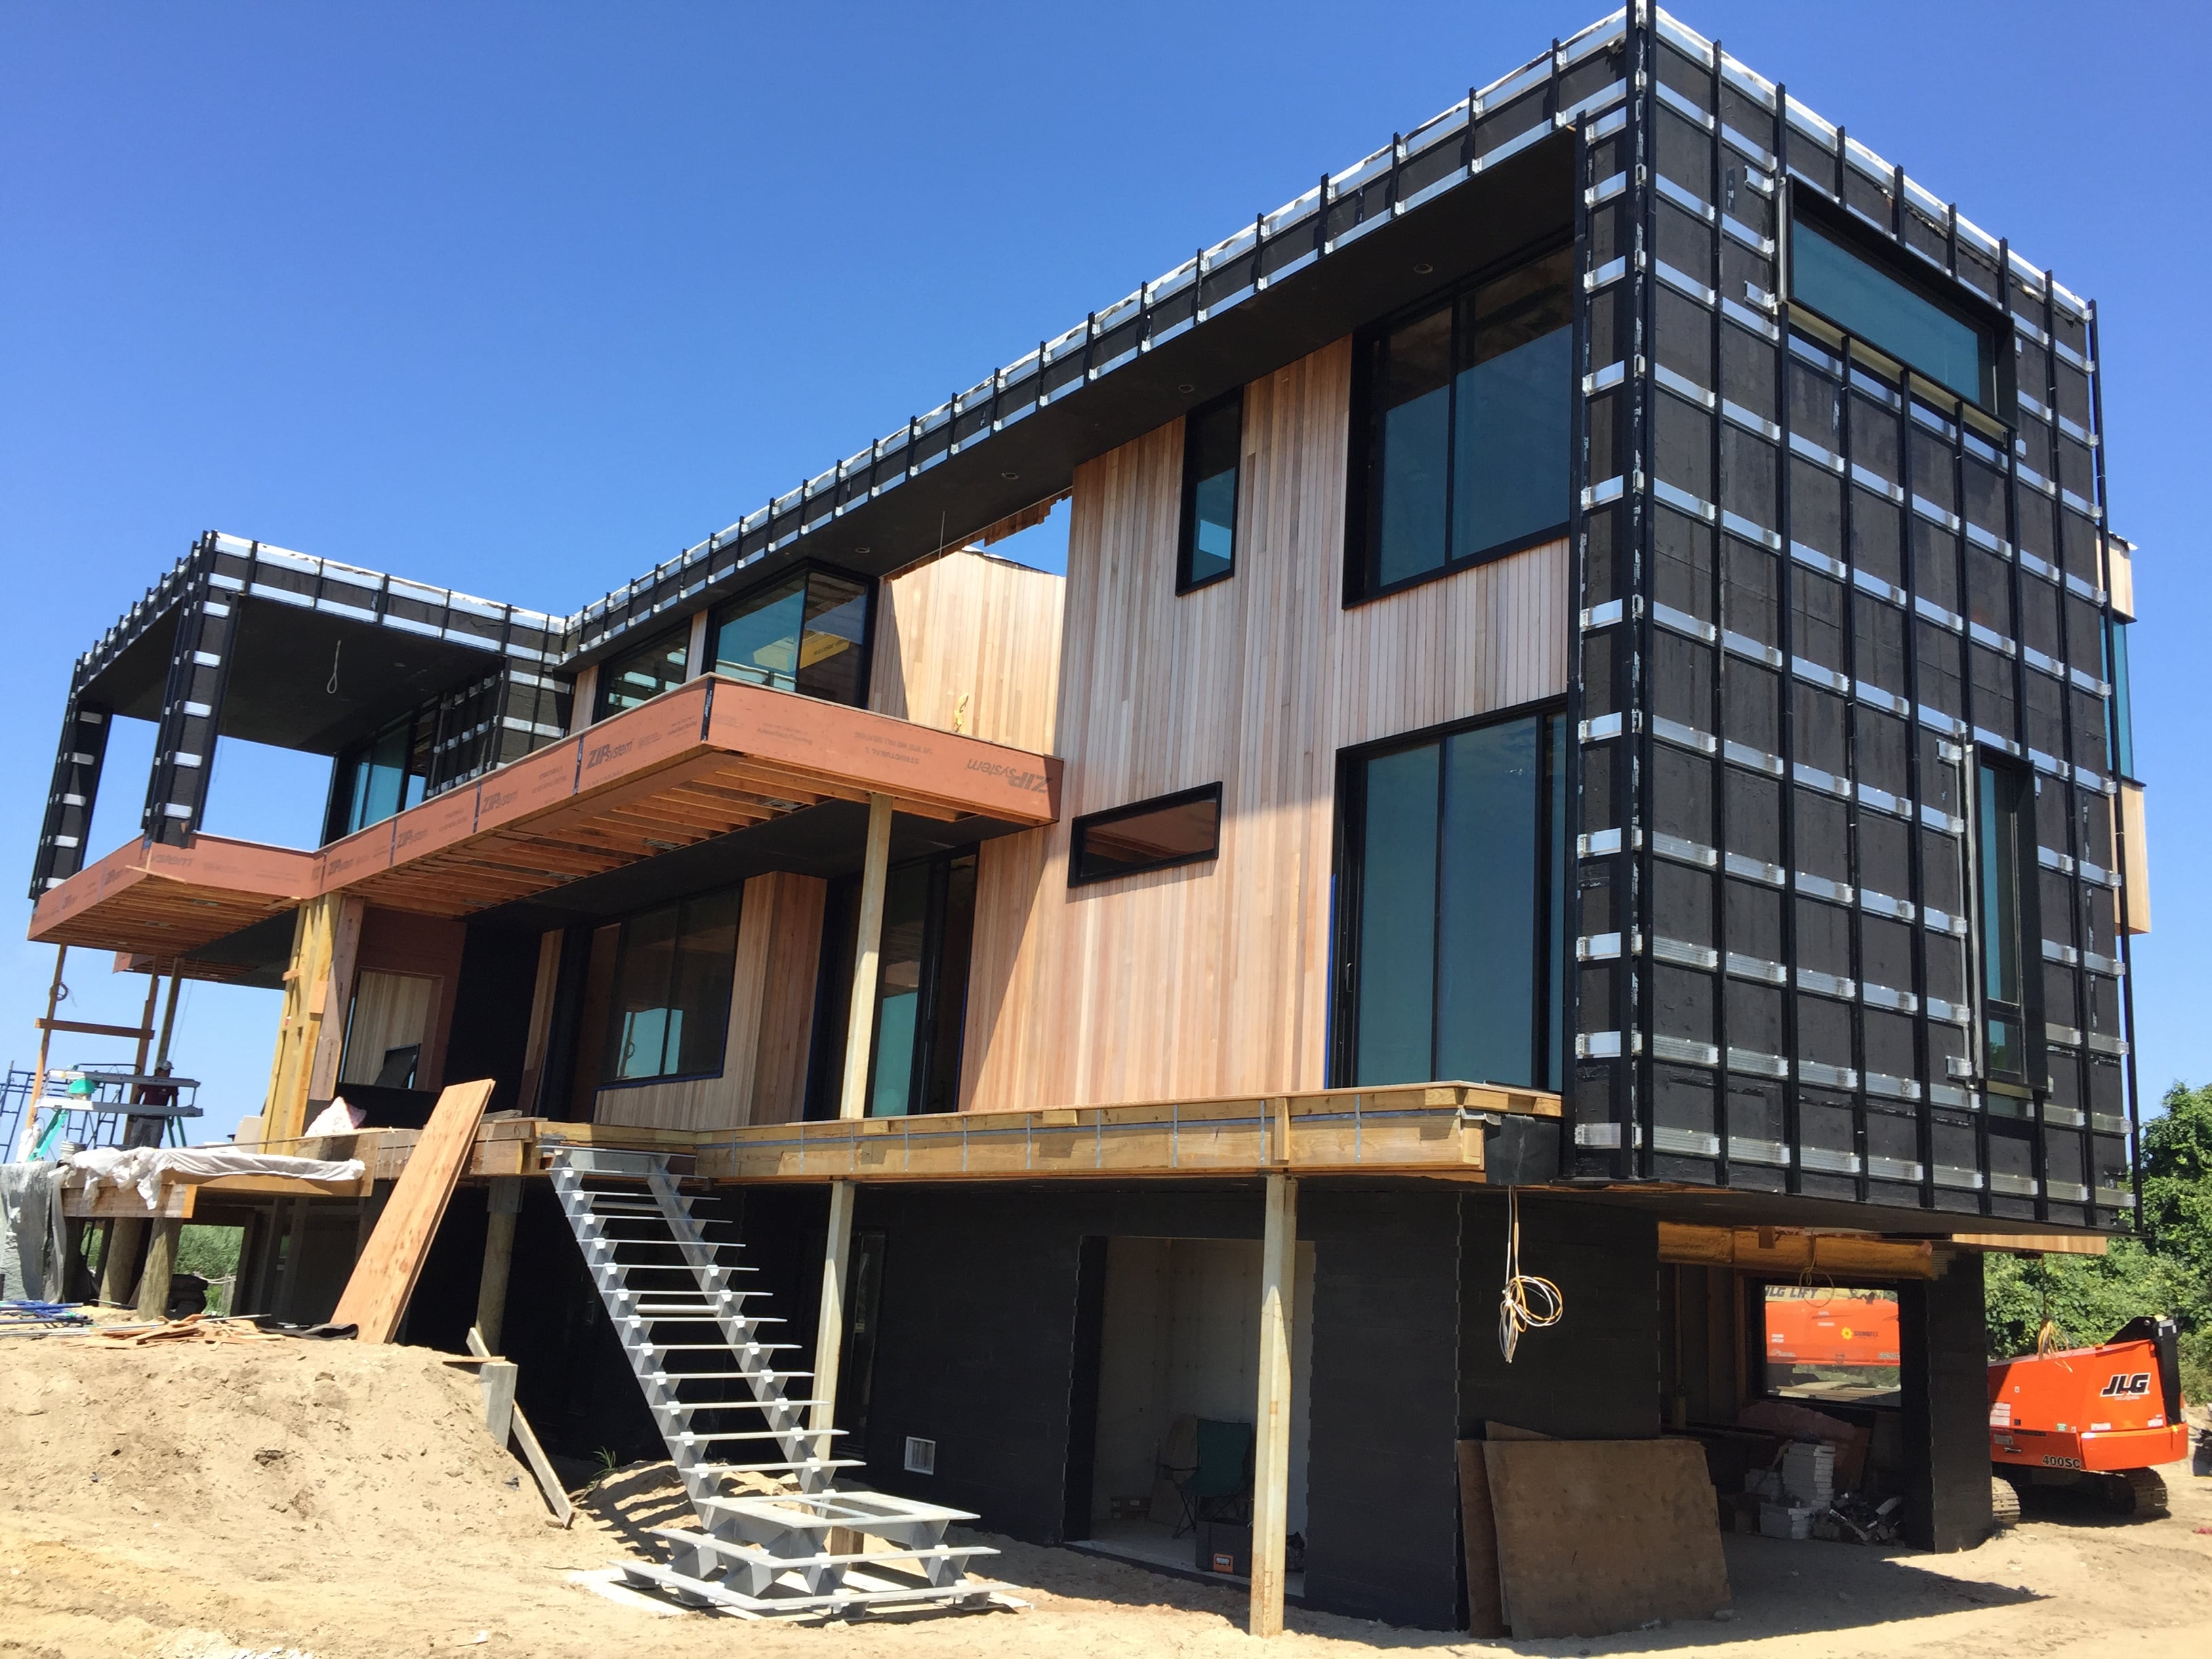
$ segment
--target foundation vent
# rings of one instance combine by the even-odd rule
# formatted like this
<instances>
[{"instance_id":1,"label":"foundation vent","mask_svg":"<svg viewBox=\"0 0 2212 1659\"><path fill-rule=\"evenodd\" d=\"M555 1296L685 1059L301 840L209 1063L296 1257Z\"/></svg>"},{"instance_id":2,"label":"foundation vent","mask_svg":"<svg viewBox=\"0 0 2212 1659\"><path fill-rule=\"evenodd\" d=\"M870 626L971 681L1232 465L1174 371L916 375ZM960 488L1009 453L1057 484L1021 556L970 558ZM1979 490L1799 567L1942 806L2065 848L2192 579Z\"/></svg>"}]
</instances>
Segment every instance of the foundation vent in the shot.
<instances>
[{"instance_id":1,"label":"foundation vent","mask_svg":"<svg viewBox=\"0 0 2212 1659\"><path fill-rule=\"evenodd\" d=\"M905 1440L903 1467L905 1471L933 1476L936 1457L936 1442L933 1440L908 1436Z\"/></svg>"}]
</instances>

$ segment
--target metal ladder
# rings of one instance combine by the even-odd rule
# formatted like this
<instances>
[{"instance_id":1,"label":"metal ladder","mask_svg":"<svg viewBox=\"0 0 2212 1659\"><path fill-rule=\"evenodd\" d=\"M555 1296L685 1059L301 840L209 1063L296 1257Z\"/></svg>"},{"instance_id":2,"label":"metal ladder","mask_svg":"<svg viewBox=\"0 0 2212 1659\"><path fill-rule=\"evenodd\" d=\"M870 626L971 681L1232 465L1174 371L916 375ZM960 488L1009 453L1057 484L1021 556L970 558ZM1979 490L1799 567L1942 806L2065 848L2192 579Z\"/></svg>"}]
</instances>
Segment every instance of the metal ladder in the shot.
<instances>
[{"instance_id":1,"label":"metal ladder","mask_svg":"<svg viewBox=\"0 0 2212 1659\"><path fill-rule=\"evenodd\" d=\"M849 1618L875 1612L1012 1604L996 1584L967 1576L969 1559L998 1553L988 1547L945 1543L947 1527L978 1518L970 1513L873 1492L836 1489L836 1473L864 1462L830 1455L840 1430L806 1425L813 1407L811 1373L782 1369L776 1358L796 1346L763 1340L781 1321L765 1314L766 1291L745 1289L742 1245L708 1236L725 1224L697 1215L660 1154L567 1147L552 1153L551 1182L699 1520L700 1529L653 1528L672 1548L671 1564L618 1563L630 1582L744 1617ZM727 1492L733 1480L755 1490Z\"/></svg>"}]
</instances>

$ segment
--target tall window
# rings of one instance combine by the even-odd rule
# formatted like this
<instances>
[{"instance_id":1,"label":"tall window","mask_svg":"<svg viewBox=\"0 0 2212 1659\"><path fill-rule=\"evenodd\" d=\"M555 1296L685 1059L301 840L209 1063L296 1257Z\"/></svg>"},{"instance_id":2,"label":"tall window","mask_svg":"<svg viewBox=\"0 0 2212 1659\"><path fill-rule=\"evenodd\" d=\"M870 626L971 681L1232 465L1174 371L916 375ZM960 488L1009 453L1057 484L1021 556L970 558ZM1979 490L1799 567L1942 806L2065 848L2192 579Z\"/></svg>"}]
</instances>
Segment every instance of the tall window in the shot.
<instances>
[{"instance_id":1,"label":"tall window","mask_svg":"<svg viewBox=\"0 0 2212 1659\"><path fill-rule=\"evenodd\" d=\"M1793 216L1790 245L1790 301L1817 313L1839 329L1986 409L1996 409L1996 353L1994 331L1968 319L1962 309L1887 271L1854 245L1856 239Z\"/></svg>"},{"instance_id":2,"label":"tall window","mask_svg":"<svg viewBox=\"0 0 2212 1659\"><path fill-rule=\"evenodd\" d=\"M894 867L887 878L866 1102L868 1116L956 1111L975 913L976 860L972 854L939 856ZM858 877L833 884L825 919L807 1115L817 1119L836 1117L840 1109L860 895Z\"/></svg>"},{"instance_id":3,"label":"tall window","mask_svg":"<svg viewBox=\"0 0 2212 1659\"><path fill-rule=\"evenodd\" d=\"M1232 574L1234 567L1242 441L1243 392L1241 388L1192 412L1186 421L1177 592L1187 592Z\"/></svg>"},{"instance_id":4,"label":"tall window","mask_svg":"<svg viewBox=\"0 0 2212 1659\"><path fill-rule=\"evenodd\" d=\"M1564 248L1480 283L1373 333L1360 342L1358 407L1364 412L1353 459L1351 597L1365 597L1496 557L1563 533L1570 513L1572 251Z\"/></svg>"},{"instance_id":5,"label":"tall window","mask_svg":"<svg viewBox=\"0 0 2212 1659\"><path fill-rule=\"evenodd\" d=\"M731 889L635 916L622 925L611 1004L603 1082L716 1074L721 1069L732 990L739 893Z\"/></svg>"},{"instance_id":6,"label":"tall window","mask_svg":"<svg viewBox=\"0 0 2212 1659\"><path fill-rule=\"evenodd\" d=\"M1345 1086L1448 1079L1556 1089L1565 1075L1565 720L1546 714L1499 721L1352 759L1347 769L1339 949L1344 997L1336 1029L1338 1081Z\"/></svg>"},{"instance_id":7,"label":"tall window","mask_svg":"<svg viewBox=\"0 0 2212 1659\"><path fill-rule=\"evenodd\" d=\"M715 612L711 629L713 672L724 677L853 705L864 702L871 584L818 569L811 569L779 580L734 600Z\"/></svg>"},{"instance_id":8,"label":"tall window","mask_svg":"<svg viewBox=\"0 0 2212 1659\"><path fill-rule=\"evenodd\" d=\"M688 677L690 623L684 623L622 655L607 659L599 666L595 719L602 719L638 706L684 683Z\"/></svg>"},{"instance_id":9,"label":"tall window","mask_svg":"<svg viewBox=\"0 0 2212 1659\"><path fill-rule=\"evenodd\" d=\"M1994 1081L2025 1085L2030 1074L2024 942L2033 937L2025 914L2023 870L2033 868L2029 826L2030 783L2021 769L1984 761L1978 769L1977 875L1984 1000L1984 1060L1987 1077Z\"/></svg>"},{"instance_id":10,"label":"tall window","mask_svg":"<svg viewBox=\"0 0 2212 1659\"><path fill-rule=\"evenodd\" d=\"M2114 619L2107 623L2108 640L2106 677L2112 690L2107 706L2109 748L2112 767L2118 775L2133 781L2136 776L2133 755L2130 678L2129 654L2129 624Z\"/></svg>"}]
</instances>

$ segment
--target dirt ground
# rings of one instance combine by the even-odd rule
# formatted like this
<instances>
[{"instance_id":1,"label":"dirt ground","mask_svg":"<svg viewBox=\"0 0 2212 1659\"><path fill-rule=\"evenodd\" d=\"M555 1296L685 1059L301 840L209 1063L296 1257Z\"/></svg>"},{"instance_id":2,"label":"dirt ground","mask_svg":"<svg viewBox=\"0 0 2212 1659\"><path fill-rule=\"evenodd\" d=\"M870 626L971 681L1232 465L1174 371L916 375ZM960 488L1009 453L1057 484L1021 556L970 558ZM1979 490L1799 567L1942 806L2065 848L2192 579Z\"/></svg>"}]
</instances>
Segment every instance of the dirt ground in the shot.
<instances>
[{"instance_id":1,"label":"dirt ground","mask_svg":"<svg viewBox=\"0 0 2212 1659\"><path fill-rule=\"evenodd\" d=\"M1241 1592L1181 1582L1076 1553L997 1540L996 1574L1031 1604L1029 1610L818 1629L753 1624L611 1599L579 1579L625 1554L648 1555L643 1528L687 1518L662 1466L617 1474L586 1500L573 1530L553 1528L527 1477L483 1434L471 1379L423 1350L281 1340L247 1345L123 1347L88 1338L10 1339L0 1346L0 1656L167 1659L413 1655L463 1650L565 1658L646 1647L656 1655L978 1656L1051 1653L1057 1659L1249 1654ZM2130 1524L2055 1499L2032 1504L2025 1525L1976 1551L1951 1557L1732 1536L1725 1540L1736 1606L1729 1622L1693 1621L1606 1638L1515 1644L1403 1631L1293 1609L1279 1652L1328 1659L1368 1649L1575 1655L1697 1652L1786 1659L1914 1656L2203 1656L2212 1652L2212 1482L2172 1467L2173 1516Z\"/></svg>"}]
</instances>

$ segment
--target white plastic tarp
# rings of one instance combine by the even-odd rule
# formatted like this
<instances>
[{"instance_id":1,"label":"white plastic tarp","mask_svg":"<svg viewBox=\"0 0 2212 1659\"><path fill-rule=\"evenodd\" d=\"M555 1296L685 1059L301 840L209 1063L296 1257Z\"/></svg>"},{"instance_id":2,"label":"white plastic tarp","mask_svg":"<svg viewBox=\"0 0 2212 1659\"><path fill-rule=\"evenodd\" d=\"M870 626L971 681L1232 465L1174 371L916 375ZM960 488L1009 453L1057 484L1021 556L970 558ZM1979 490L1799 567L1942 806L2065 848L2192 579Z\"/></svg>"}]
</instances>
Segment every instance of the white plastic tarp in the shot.
<instances>
[{"instance_id":1,"label":"white plastic tarp","mask_svg":"<svg viewBox=\"0 0 2212 1659\"><path fill-rule=\"evenodd\" d=\"M357 1182L365 1170L361 1159L319 1160L262 1153L237 1146L210 1146L181 1148L96 1148L71 1156L69 1167L91 1174L95 1186L136 1187L149 1208L159 1204L161 1187L171 1174L205 1178L233 1175L265 1175L326 1182Z\"/></svg>"}]
</instances>

